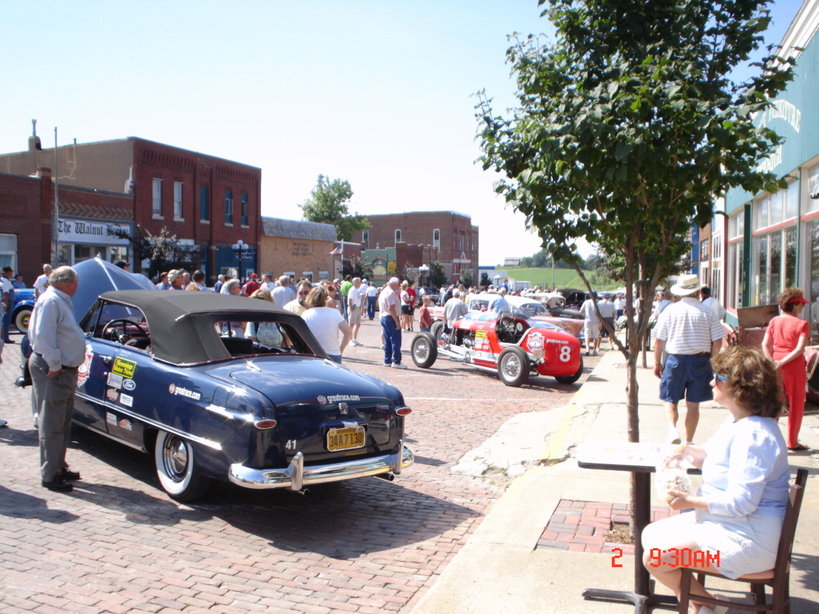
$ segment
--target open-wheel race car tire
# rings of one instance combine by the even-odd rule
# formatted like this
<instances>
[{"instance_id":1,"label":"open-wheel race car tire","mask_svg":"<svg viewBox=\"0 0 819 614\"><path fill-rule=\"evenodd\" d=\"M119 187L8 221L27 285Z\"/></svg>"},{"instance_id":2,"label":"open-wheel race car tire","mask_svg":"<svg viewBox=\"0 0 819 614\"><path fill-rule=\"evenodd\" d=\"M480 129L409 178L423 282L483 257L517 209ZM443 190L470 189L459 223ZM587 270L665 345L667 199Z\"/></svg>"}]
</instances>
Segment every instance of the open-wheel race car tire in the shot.
<instances>
[{"instance_id":1,"label":"open-wheel race car tire","mask_svg":"<svg viewBox=\"0 0 819 614\"><path fill-rule=\"evenodd\" d=\"M528 379L530 370L530 363L529 358L525 350L517 346L511 346L504 349L500 354L498 359L497 368L498 374L503 383L508 386L518 387L525 383Z\"/></svg>"},{"instance_id":2,"label":"open-wheel race car tire","mask_svg":"<svg viewBox=\"0 0 819 614\"><path fill-rule=\"evenodd\" d=\"M582 358L581 358L579 367L576 373L572 375L568 376L555 376L556 382L563 384L572 384L576 382L581 376L583 372L584 367Z\"/></svg>"},{"instance_id":3,"label":"open-wheel race car tire","mask_svg":"<svg viewBox=\"0 0 819 614\"><path fill-rule=\"evenodd\" d=\"M444 322L440 321L436 321L431 325L430 333L434 340L437 346L437 344L444 332L445 328Z\"/></svg>"},{"instance_id":4,"label":"open-wheel race car tire","mask_svg":"<svg viewBox=\"0 0 819 614\"><path fill-rule=\"evenodd\" d=\"M32 311L32 307L25 307L17 310L13 315L13 322L18 331L24 334L28 332L29 322Z\"/></svg>"},{"instance_id":5,"label":"open-wheel race car tire","mask_svg":"<svg viewBox=\"0 0 819 614\"><path fill-rule=\"evenodd\" d=\"M432 334L425 332L421 332L415 336L411 344L411 356L415 365L421 368L429 368L437 360L437 343Z\"/></svg>"},{"instance_id":6,"label":"open-wheel race car tire","mask_svg":"<svg viewBox=\"0 0 819 614\"><path fill-rule=\"evenodd\" d=\"M159 431L156 437L154 452L157 474L162 488L174 499L182 502L191 501L198 498L206 492L210 484L210 479L204 476L199 472L193 447L190 442L175 435L164 431Z\"/></svg>"}]
</instances>

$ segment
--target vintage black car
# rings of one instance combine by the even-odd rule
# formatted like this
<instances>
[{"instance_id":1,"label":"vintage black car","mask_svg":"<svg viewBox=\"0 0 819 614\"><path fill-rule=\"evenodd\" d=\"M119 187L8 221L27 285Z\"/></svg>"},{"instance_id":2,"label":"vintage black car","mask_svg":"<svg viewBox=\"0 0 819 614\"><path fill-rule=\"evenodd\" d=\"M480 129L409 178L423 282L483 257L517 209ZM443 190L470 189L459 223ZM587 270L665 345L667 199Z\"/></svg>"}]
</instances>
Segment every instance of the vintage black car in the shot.
<instances>
[{"instance_id":1,"label":"vintage black car","mask_svg":"<svg viewBox=\"0 0 819 614\"><path fill-rule=\"evenodd\" d=\"M172 497L184 502L201 496L212 479L227 480L249 489L286 488L298 491L309 485L376 475L390 478L413 463L413 453L404 445L404 417L411 412L397 388L329 360L301 318L261 300L203 292L124 290L102 293L79 323L87 335L86 361L79 371L74 420L79 425L153 455L161 487Z\"/></svg>"}]
</instances>

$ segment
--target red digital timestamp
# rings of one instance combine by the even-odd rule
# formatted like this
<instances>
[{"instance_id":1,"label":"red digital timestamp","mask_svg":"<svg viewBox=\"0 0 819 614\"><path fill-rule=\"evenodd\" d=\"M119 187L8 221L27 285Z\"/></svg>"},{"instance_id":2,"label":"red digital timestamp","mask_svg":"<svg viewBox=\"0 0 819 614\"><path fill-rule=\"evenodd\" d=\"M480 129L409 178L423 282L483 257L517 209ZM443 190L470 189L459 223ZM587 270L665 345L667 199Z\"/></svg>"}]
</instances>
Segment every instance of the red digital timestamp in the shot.
<instances>
[{"instance_id":1,"label":"red digital timestamp","mask_svg":"<svg viewBox=\"0 0 819 614\"><path fill-rule=\"evenodd\" d=\"M667 549L651 548L649 552L649 558L648 565L652 567L668 566L672 568L682 567L686 568L693 567L702 568L710 566L719 568L720 562L720 552L707 551L689 548L671 548ZM611 567L623 567L620 561L624 551L620 548L612 548L613 555L611 561Z\"/></svg>"}]
</instances>

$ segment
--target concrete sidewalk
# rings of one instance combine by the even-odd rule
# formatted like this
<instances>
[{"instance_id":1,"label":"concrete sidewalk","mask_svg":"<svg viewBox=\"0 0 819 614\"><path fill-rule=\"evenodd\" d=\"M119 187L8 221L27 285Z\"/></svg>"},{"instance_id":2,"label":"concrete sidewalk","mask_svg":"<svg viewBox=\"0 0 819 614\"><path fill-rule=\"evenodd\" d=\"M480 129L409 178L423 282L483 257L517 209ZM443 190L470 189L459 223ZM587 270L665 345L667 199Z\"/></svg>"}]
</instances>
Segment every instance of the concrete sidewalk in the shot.
<instances>
[{"instance_id":1,"label":"concrete sidewalk","mask_svg":"<svg viewBox=\"0 0 819 614\"><path fill-rule=\"evenodd\" d=\"M608 352L568 406L539 414L536 422L544 435L539 464L515 479L430 590L417 602L412 614L525 612L596 614L633 612L632 605L585 601L580 594L586 587L633 590L634 556L628 555L616 560L610 552L596 553L538 547L538 542L561 500L627 504L629 500L630 473L581 469L573 458L576 445L585 442L627 441L626 382L625 360L619 352ZM819 413L809 411L802 425L801 440L812 448L811 452L790 455L791 467L807 467L811 473L805 493L792 562L791 580L792 614L819 613L819 481L816 477L819 460ZM638 368L640 436L642 442L664 443L667 429L663 408L658 398L658 385L649 355L649 369ZM696 441L705 441L727 417L727 411L711 402L702 404ZM726 583L732 592L741 587L738 583ZM734 599L742 600L742 593L734 593ZM661 507L655 497L651 505Z\"/></svg>"}]
</instances>

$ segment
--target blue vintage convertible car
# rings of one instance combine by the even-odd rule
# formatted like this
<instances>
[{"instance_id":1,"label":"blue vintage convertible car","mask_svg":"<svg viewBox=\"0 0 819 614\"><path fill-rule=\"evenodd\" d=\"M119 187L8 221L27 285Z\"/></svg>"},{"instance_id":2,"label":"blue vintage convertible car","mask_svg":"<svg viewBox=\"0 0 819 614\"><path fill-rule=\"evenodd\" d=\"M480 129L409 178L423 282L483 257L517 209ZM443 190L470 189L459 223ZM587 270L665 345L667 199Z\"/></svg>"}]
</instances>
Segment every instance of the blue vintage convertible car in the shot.
<instances>
[{"instance_id":1,"label":"blue vintage convertible car","mask_svg":"<svg viewBox=\"0 0 819 614\"><path fill-rule=\"evenodd\" d=\"M186 502L202 495L211 480L227 480L247 488L287 488L298 491L309 485L376 475L390 478L413 463L413 455L404 444L404 417L411 412L397 388L369 376L348 369L329 360L301 318L261 300L203 292L124 290L101 293L79 323L87 335L86 361L79 371L74 423L153 455L161 487L173 498ZM89 286L89 277L80 270L80 285Z\"/></svg>"}]
</instances>

